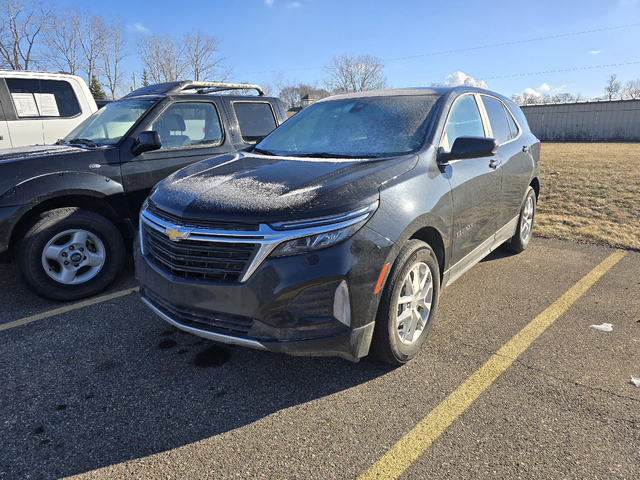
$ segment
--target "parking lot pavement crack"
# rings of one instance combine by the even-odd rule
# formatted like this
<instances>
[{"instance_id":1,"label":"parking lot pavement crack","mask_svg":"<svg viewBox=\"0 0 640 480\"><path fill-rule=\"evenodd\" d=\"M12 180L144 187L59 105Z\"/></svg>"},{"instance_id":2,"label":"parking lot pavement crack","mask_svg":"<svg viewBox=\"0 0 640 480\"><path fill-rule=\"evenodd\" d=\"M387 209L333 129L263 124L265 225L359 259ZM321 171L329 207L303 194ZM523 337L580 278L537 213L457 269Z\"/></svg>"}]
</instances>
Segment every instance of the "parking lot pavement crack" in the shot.
<instances>
[{"instance_id":1,"label":"parking lot pavement crack","mask_svg":"<svg viewBox=\"0 0 640 480\"><path fill-rule=\"evenodd\" d=\"M528 369L539 373L544 376L555 379L564 383L571 385L583 387L587 389L623 399L631 400L635 402L640 402L640 399L624 395L622 395L600 388L591 386L577 381L554 375L545 370L530 365L518 359L514 359L491 350L491 349L477 345L468 344L463 341L459 340L460 344L469 348L486 353L503 357L508 358L518 364Z\"/></svg>"}]
</instances>

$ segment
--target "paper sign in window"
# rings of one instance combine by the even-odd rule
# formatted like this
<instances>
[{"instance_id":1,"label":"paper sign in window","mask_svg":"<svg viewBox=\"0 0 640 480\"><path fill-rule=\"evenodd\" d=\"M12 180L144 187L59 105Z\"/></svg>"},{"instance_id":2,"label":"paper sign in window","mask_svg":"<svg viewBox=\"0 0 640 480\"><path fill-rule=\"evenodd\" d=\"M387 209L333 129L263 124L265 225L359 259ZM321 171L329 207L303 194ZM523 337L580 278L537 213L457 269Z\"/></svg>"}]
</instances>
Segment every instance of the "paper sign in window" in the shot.
<instances>
[{"instance_id":1,"label":"paper sign in window","mask_svg":"<svg viewBox=\"0 0 640 480\"><path fill-rule=\"evenodd\" d=\"M12 97L16 110L18 117L39 117L39 112L33 93L11 93Z\"/></svg>"},{"instance_id":2,"label":"paper sign in window","mask_svg":"<svg viewBox=\"0 0 640 480\"><path fill-rule=\"evenodd\" d=\"M54 116L59 117L60 115L57 103L54 94L50 93L34 93L34 95L39 112L41 116Z\"/></svg>"}]
</instances>

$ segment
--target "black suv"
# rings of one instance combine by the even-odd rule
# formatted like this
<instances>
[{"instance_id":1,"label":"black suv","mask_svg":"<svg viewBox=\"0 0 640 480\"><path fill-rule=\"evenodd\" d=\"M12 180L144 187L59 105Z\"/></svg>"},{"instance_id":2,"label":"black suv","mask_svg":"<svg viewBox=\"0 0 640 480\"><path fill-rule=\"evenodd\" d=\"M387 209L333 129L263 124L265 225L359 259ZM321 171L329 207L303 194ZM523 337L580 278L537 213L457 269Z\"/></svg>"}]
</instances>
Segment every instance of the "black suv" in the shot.
<instances>
[{"instance_id":1,"label":"black suv","mask_svg":"<svg viewBox=\"0 0 640 480\"><path fill-rule=\"evenodd\" d=\"M331 97L307 107L270 134L251 151L227 155L194 164L166 178L150 196L141 213L139 246L136 250L136 267L144 302L169 323L188 332L222 342L299 355L336 355L355 361L372 350L387 363L402 364L417 355L434 320L440 291L501 244L518 253L526 248L530 240L539 189L539 142L531 133L521 110L509 99L489 91L465 87L391 90Z\"/></svg>"},{"instance_id":2,"label":"black suv","mask_svg":"<svg viewBox=\"0 0 640 480\"><path fill-rule=\"evenodd\" d=\"M251 147L287 118L280 99L266 97L260 87L255 85L183 81L143 87L117 101L106 104L55 145L26 147L0 151L0 256L17 259L18 271L27 285L40 295L54 300L72 300L95 294L109 284L121 270L125 255L124 239L135 236L140 207L153 185L184 166L206 158ZM256 90L258 95L230 95L233 90Z\"/></svg>"}]
</instances>

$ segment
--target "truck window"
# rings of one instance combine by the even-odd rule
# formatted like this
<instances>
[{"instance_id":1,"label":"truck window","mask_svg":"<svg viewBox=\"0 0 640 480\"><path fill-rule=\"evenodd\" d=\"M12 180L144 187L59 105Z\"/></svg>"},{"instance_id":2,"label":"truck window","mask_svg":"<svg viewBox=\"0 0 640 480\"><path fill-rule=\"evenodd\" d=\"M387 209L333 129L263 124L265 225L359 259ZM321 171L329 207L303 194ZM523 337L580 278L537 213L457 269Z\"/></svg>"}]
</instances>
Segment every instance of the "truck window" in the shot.
<instances>
[{"instance_id":1,"label":"truck window","mask_svg":"<svg viewBox=\"0 0 640 480\"><path fill-rule=\"evenodd\" d=\"M270 104L265 102L243 102L233 102L234 111L239 125L242 138L245 143L254 143L267 135L276 128L276 121Z\"/></svg>"},{"instance_id":2,"label":"truck window","mask_svg":"<svg viewBox=\"0 0 640 480\"><path fill-rule=\"evenodd\" d=\"M158 132L162 143L162 149L176 148L190 146L216 146L221 144L223 139L223 133L217 109L213 103L184 102L171 105L146 129Z\"/></svg>"},{"instance_id":3,"label":"truck window","mask_svg":"<svg viewBox=\"0 0 640 480\"><path fill-rule=\"evenodd\" d=\"M7 78L6 82L19 118L49 117L66 118L74 117L80 114L81 110L76 96L71 85L67 81L49 80Z\"/></svg>"}]
</instances>

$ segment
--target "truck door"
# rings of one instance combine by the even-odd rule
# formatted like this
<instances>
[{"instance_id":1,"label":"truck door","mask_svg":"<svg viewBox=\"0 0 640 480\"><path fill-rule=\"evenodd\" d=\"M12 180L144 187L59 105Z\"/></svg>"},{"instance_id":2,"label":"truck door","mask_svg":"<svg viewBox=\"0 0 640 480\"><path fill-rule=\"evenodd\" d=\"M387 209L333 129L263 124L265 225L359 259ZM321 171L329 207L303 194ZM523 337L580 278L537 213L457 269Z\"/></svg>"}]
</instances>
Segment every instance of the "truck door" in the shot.
<instances>
[{"instance_id":1,"label":"truck door","mask_svg":"<svg viewBox=\"0 0 640 480\"><path fill-rule=\"evenodd\" d=\"M149 113L155 117L135 132L134 137L141 131L157 131L162 142L162 149L146 152L134 157L131 151L132 142L124 142L121 153L123 183L131 211L135 217L151 188L158 182L181 168L198 161L235 150L231 143L225 137L225 133L216 102L212 100L182 101L171 103L158 114Z\"/></svg>"},{"instance_id":2,"label":"truck door","mask_svg":"<svg viewBox=\"0 0 640 480\"><path fill-rule=\"evenodd\" d=\"M40 93L40 80L36 78L6 78L0 88L9 90L2 96L4 109L7 119L7 126L10 132L12 147L40 144L44 144L43 122L38 105Z\"/></svg>"}]
</instances>

